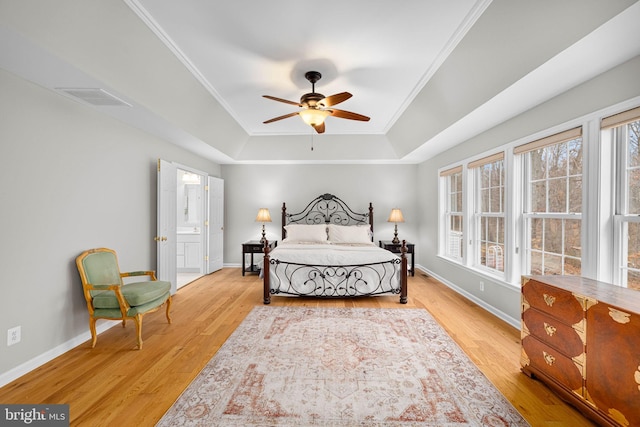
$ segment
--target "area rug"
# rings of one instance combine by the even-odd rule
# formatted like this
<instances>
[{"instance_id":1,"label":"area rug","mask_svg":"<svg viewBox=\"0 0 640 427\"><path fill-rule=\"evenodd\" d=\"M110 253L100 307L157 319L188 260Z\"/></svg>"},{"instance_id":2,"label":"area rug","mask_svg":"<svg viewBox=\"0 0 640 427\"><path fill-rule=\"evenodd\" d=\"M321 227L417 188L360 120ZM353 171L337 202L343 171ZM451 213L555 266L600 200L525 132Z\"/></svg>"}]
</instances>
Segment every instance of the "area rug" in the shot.
<instances>
[{"instance_id":1,"label":"area rug","mask_svg":"<svg viewBox=\"0 0 640 427\"><path fill-rule=\"evenodd\" d=\"M159 422L157 426L339 426L528 426L527 422L466 356L427 311L419 309L318 308L290 307L255 307Z\"/></svg>"}]
</instances>

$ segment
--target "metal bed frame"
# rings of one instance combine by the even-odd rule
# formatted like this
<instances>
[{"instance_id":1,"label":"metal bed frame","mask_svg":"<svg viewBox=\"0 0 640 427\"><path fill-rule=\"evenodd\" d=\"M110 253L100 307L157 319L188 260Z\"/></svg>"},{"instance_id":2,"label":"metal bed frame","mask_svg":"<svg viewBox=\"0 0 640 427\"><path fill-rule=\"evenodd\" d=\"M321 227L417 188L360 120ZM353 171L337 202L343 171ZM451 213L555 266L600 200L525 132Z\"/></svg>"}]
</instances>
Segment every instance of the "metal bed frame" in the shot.
<instances>
[{"instance_id":1,"label":"metal bed frame","mask_svg":"<svg viewBox=\"0 0 640 427\"><path fill-rule=\"evenodd\" d=\"M264 264L263 269L264 295L263 304L270 304L271 296L280 294L328 298L338 298L390 294L399 294L401 304L407 303L407 247L403 240L399 258L394 256L387 261L364 264L338 265L322 265L294 263L270 258L269 242L264 243ZM356 213L343 201L335 195L326 193L315 198L300 213L287 213L286 203L282 207L282 239L286 238L286 224L308 224L369 225L373 243L373 205L369 203L368 213ZM277 281L271 289L271 272ZM378 283L370 284L372 275ZM398 263L401 273L397 274ZM368 282L364 277L369 277ZM367 289L362 289L365 284Z\"/></svg>"}]
</instances>

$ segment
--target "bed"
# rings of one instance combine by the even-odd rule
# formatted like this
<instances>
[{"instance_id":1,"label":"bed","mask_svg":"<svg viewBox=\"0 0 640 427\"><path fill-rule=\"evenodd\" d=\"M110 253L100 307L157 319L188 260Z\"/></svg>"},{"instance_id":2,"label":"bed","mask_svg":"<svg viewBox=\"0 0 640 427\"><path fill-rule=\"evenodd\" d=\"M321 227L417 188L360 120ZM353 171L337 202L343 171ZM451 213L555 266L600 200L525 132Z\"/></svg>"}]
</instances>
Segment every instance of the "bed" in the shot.
<instances>
[{"instance_id":1,"label":"bed","mask_svg":"<svg viewBox=\"0 0 640 427\"><path fill-rule=\"evenodd\" d=\"M403 241L400 256L376 246L373 242L373 207L370 202L368 212L358 214L337 196L326 193L312 200L300 213L287 213L286 203L282 204L282 241L272 250L265 241L262 273L264 288L264 304L270 304L272 296L302 296L326 298L337 298L397 294L402 304L407 303L407 249Z\"/></svg>"}]
</instances>

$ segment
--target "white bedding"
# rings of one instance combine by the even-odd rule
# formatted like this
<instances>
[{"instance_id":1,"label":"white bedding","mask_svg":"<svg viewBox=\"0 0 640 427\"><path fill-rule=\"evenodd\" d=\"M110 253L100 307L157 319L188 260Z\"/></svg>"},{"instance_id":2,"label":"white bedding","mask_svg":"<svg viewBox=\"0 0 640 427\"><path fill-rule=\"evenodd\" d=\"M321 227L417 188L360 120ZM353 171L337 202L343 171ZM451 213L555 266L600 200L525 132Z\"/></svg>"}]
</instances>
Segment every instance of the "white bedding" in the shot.
<instances>
[{"instance_id":1,"label":"white bedding","mask_svg":"<svg viewBox=\"0 0 640 427\"><path fill-rule=\"evenodd\" d=\"M291 262L319 265L338 265L361 264L384 261L398 257L398 256L373 244L342 244L320 243L290 243L282 242L270 252L271 259L279 259Z\"/></svg>"},{"instance_id":2,"label":"white bedding","mask_svg":"<svg viewBox=\"0 0 640 427\"><path fill-rule=\"evenodd\" d=\"M401 267L398 256L373 244L289 243L284 241L270 252L270 288L279 294L325 296L335 297L339 296L370 295L390 292L399 293ZM324 268L331 265L334 268Z\"/></svg>"}]
</instances>

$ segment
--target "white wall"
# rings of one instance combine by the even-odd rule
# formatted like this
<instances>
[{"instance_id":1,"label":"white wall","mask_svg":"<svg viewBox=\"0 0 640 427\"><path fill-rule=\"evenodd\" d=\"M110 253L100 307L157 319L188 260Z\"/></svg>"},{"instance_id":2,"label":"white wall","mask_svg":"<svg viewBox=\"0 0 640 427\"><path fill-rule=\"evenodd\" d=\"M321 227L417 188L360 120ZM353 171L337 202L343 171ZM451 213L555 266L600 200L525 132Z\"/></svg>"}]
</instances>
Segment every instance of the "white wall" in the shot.
<instances>
[{"instance_id":1,"label":"white wall","mask_svg":"<svg viewBox=\"0 0 640 427\"><path fill-rule=\"evenodd\" d=\"M561 95L451 149L427 161L420 165L418 179L421 185L416 197L419 201L420 218L418 262L442 280L458 288L461 292L483 304L487 304L497 314L506 316L506 320L519 321L520 313L520 287L509 286L490 279L437 256L438 222L438 211L436 202L438 195L438 169L502 145L581 117L640 95L640 57L637 57ZM481 292L478 287L481 279L485 284L485 291Z\"/></svg>"},{"instance_id":2,"label":"white wall","mask_svg":"<svg viewBox=\"0 0 640 427\"><path fill-rule=\"evenodd\" d=\"M401 207L406 222L399 224L399 238L414 241L417 237L419 216L416 198L417 165L308 165L222 165L222 172L225 183L225 248L224 261L226 265L239 265L241 261L241 244L248 240L258 240L261 236L261 224L254 221L259 208L266 207L270 210L272 222L265 225L268 240L281 239L281 223L282 203L286 201L288 212L301 212L311 200L324 193L334 194L347 203L356 212L368 212L369 202L374 204L374 236L376 240L390 240L393 236L393 224L386 222L392 207Z\"/></svg>"},{"instance_id":3,"label":"white wall","mask_svg":"<svg viewBox=\"0 0 640 427\"><path fill-rule=\"evenodd\" d=\"M0 295L0 385L8 379L6 373L55 354L80 335L88 336L88 317L74 258L85 249L104 246L118 251L121 270L126 271L156 268L156 248L153 239L156 229L156 160L160 158L179 162L220 177L220 166L114 120L94 110L0 70L0 204ZM22 341L10 347L6 344L6 330L19 325L22 331Z\"/></svg>"}]
</instances>

